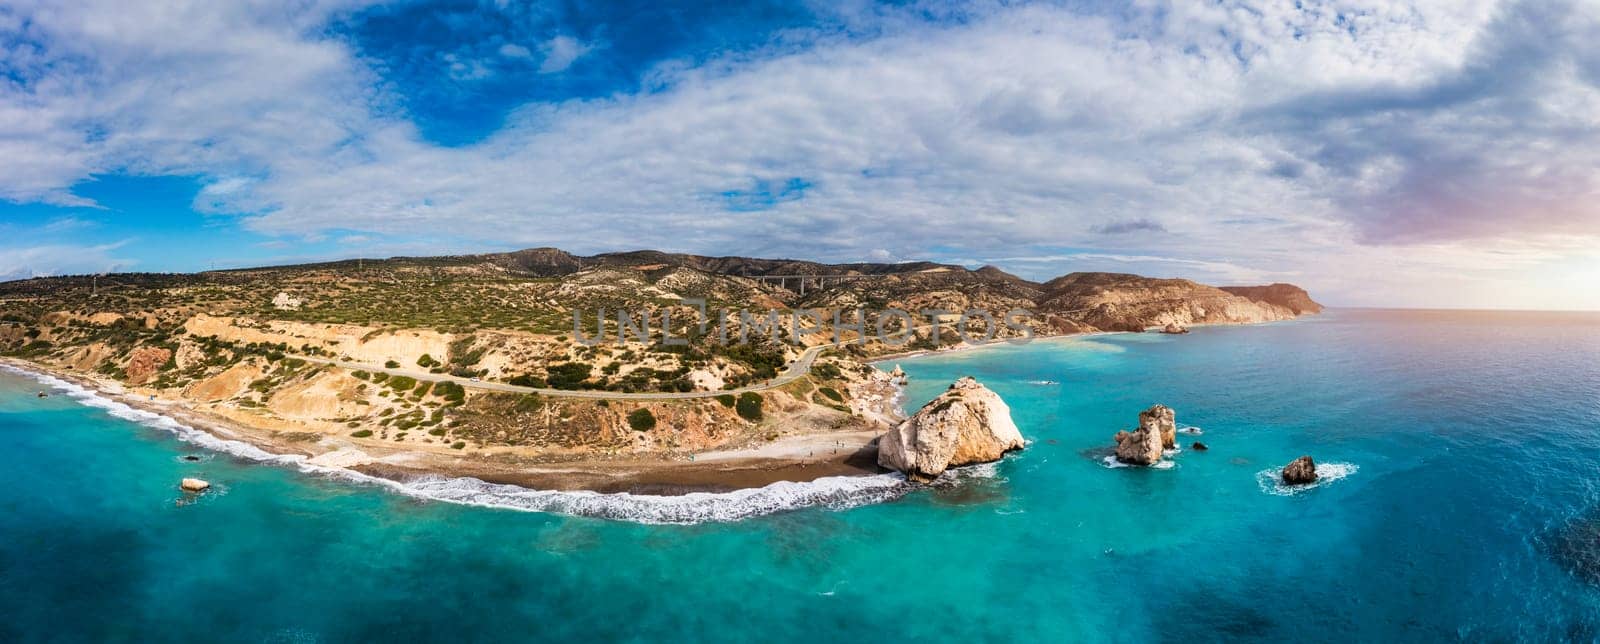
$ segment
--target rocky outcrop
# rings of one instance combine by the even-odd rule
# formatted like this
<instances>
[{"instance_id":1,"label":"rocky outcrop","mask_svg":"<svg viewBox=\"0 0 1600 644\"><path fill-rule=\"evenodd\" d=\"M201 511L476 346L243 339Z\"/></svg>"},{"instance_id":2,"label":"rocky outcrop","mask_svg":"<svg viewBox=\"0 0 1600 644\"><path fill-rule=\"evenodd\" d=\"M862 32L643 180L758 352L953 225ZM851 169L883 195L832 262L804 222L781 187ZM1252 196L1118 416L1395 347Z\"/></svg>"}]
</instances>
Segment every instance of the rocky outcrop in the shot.
<instances>
[{"instance_id":1,"label":"rocky outcrop","mask_svg":"<svg viewBox=\"0 0 1600 644\"><path fill-rule=\"evenodd\" d=\"M171 350L163 347L141 347L130 352L128 362L125 368L127 385L140 385L149 381L165 366L172 356Z\"/></svg>"},{"instance_id":2,"label":"rocky outcrop","mask_svg":"<svg viewBox=\"0 0 1600 644\"><path fill-rule=\"evenodd\" d=\"M1307 291L1295 285L1283 283L1276 283L1265 286L1220 287L1223 291L1257 301L1284 307L1292 311L1297 315L1321 313L1323 309L1322 305L1312 300Z\"/></svg>"},{"instance_id":3,"label":"rocky outcrop","mask_svg":"<svg viewBox=\"0 0 1600 644\"><path fill-rule=\"evenodd\" d=\"M997 461L1008 451L1024 448L1025 443L1011 416L1009 408L997 394L970 377L964 377L952 384L948 390L922 407L918 412L885 434L879 441L878 462L880 466L904 473L908 479L923 482L931 481L950 467Z\"/></svg>"},{"instance_id":4,"label":"rocky outcrop","mask_svg":"<svg viewBox=\"0 0 1600 644\"><path fill-rule=\"evenodd\" d=\"M1162 329L1161 333L1168 334L1186 334L1190 331L1185 327L1175 323L1169 323Z\"/></svg>"},{"instance_id":5,"label":"rocky outcrop","mask_svg":"<svg viewBox=\"0 0 1600 644\"><path fill-rule=\"evenodd\" d=\"M183 491L190 492L200 492L204 491L210 487L209 482L196 478L183 478L180 483L180 487Z\"/></svg>"},{"instance_id":6,"label":"rocky outcrop","mask_svg":"<svg viewBox=\"0 0 1600 644\"><path fill-rule=\"evenodd\" d=\"M1121 431L1114 437L1117 442L1115 456L1118 461L1129 464L1149 466L1158 463L1162 456L1162 446L1159 432L1142 428L1132 432Z\"/></svg>"},{"instance_id":7,"label":"rocky outcrop","mask_svg":"<svg viewBox=\"0 0 1600 644\"><path fill-rule=\"evenodd\" d=\"M1132 432L1120 431L1113 437L1117 444L1115 454L1117 460L1124 463L1147 466L1156 464L1161 459L1163 450L1175 448L1176 429L1175 412L1170 408L1163 405L1155 405L1139 414L1140 425L1138 429Z\"/></svg>"},{"instance_id":8,"label":"rocky outcrop","mask_svg":"<svg viewBox=\"0 0 1600 644\"><path fill-rule=\"evenodd\" d=\"M1203 442L1195 441L1197 442L1192 443L1191 448L1195 451L1206 451L1210 448Z\"/></svg>"},{"instance_id":9,"label":"rocky outcrop","mask_svg":"<svg viewBox=\"0 0 1600 644\"><path fill-rule=\"evenodd\" d=\"M1281 474L1283 482L1290 485L1299 485L1312 483L1316 481L1318 477L1313 459L1309 455L1305 455L1298 458L1284 467Z\"/></svg>"},{"instance_id":10,"label":"rocky outcrop","mask_svg":"<svg viewBox=\"0 0 1600 644\"><path fill-rule=\"evenodd\" d=\"M1176 436L1175 411L1166 406L1157 404L1139 414L1140 428L1151 428L1160 434L1163 449L1174 449Z\"/></svg>"}]
</instances>

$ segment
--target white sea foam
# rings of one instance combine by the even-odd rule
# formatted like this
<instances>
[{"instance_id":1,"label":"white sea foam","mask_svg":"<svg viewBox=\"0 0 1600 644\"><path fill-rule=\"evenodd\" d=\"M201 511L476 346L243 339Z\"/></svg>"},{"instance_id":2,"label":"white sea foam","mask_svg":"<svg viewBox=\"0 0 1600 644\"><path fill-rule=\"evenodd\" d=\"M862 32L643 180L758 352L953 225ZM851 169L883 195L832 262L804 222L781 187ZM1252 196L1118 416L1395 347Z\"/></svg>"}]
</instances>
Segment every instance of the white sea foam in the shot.
<instances>
[{"instance_id":1,"label":"white sea foam","mask_svg":"<svg viewBox=\"0 0 1600 644\"><path fill-rule=\"evenodd\" d=\"M1315 469L1318 477L1316 481L1310 484L1294 485L1284 484L1281 477L1282 469L1278 468L1263 470L1256 475L1259 487L1264 493L1280 496L1289 496L1332 484L1353 474L1360 469L1356 464L1337 462L1316 464Z\"/></svg>"},{"instance_id":2,"label":"white sea foam","mask_svg":"<svg viewBox=\"0 0 1600 644\"><path fill-rule=\"evenodd\" d=\"M221 438L154 412L137 409L69 381L0 363L0 370L26 376L61 392L84 405L105 410L111 416L172 433L185 442L252 461L293 467L302 472L381 486L418 498L485 507L664 524L684 524L738 520L794 509L817 506L840 509L893 500L914 489L900 474L826 477L807 482L777 482L764 487L721 493L694 493L676 496L541 490L488 482L469 477L426 476L403 482L364 474L348 469L310 464L305 456L273 454L246 442ZM994 470L962 471L959 476L994 476Z\"/></svg>"},{"instance_id":3,"label":"white sea foam","mask_svg":"<svg viewBox=\"0 0 1600 644\"><path fill-rule=\"evenodd\" d=\"M1028 384L1043 386L1057 385L1059 382L1051 380L1029 380Z\"/></svg>"},{"instance_id":4,"label":"white sea foam","mask_svg":"<svg viewBox=\"0 0 1600 644\"><path fill-rule=\"evenodd\" d=\"M1117 469L1133 467L1137 466L1119 461L1114 455L1102 457L1101 462L1103 466L1112 469ZM1169 460L1161 460L1154 464L1147 467L1151 469L1167 470L1176 467L1176 462ZM1164 451L1163 455L1171 455L1173 451Z\"/></svg>"},{"instance_id":5,"label":"white sea foam","mask_svg":"<svg viewBox=\"0 0 1600 644\"><path fill-rule=\"evenodd\" d=\"M1202 429L1198 427L1188 426L1186 427L1178 428L1176 431L1183 434L1197 435L1201 435L1204 433Z\"/></svg>"}]
</instances>

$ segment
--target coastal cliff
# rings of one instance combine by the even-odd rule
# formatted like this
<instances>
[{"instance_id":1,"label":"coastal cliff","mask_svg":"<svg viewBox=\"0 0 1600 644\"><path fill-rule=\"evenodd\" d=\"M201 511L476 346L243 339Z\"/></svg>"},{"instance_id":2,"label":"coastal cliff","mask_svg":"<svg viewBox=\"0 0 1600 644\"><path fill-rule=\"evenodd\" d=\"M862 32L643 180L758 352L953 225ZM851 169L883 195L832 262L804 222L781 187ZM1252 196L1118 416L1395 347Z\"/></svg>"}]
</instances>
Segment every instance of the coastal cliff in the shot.
<instances>
[{"instance_id":1,"label":"coastal cliff","mask_svg":"<svg viewBox=\"0 0 1600 644\"><path fill-rule=\"evenodd\" d=\"M796 310L983 310L998 318L1014 308L1033 312L1016 326L987 329L980 318L969 331L995 339L1280 320L1321 309L1301 289L1285 285L1224 290L1188 281L1105 273L1075 273L1038 284L990 266L975 270L937 263L837 264L639 251L582 257L552 248L501 254L349 261L186 274L128 274L42 278L0 284L0 354L58 373L82 377L253 430L260 442L309 456L365 454L365 461L404 461L419 453L434 461L524 468L532 464L621 459L673 462L717 450L763 452L760 447L834 432L869 437L901 424L896 379L882 377L868 363L878 356L961 345L954 318L897 330L905 339L893 343L857 332L838 345L826 330L810 329L797 340L783 333L726 343L691 328L698 310L678 303L683 297L704 299L708 310L748 310L772 316L784 332L801 318ZM599 310L631 310L660 321L646 337L616 338L617 321L592 318ZM612 337L597 345L582 339L609 328ZM815 451L774 450L794 461ZM912 461L920 473L949 467ZM689 342L671 345L664 332Z\"/></svg>"}]
</instances>

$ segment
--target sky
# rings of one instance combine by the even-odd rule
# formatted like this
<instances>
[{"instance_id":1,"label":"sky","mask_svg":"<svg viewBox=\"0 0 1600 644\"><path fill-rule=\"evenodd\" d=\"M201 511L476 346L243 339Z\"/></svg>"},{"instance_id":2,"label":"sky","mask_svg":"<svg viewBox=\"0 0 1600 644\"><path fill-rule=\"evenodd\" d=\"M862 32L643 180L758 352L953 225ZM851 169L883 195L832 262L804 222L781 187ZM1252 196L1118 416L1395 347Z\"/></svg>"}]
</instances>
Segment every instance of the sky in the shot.
<instances>
[{"instance_id":1,"label":"sky","mask_svg":"<svg viewBox=\"0 0 1600 644\"><path fill-rule=\"evenodd\" d=\"M468 253L553 245L580 254L634 249L841 261L929 260L999 267L1035 280L1081 270L1131 272L1220 284L1297 283L1331 305L1600 310L1600 46L1600 0L1073 2L582 2L290 0L284 1L7 0L0 4L0 278L111 271L187 271L345 258Z\"/></svg>"}]
</instances>

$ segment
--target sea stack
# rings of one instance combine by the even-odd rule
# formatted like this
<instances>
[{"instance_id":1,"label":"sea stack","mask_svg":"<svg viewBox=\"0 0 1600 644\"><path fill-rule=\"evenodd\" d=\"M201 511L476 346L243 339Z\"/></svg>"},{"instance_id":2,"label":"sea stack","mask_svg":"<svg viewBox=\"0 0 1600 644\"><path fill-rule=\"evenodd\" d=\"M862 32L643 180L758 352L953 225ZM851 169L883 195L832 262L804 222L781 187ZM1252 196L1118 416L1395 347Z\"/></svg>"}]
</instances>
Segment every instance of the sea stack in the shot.
<instances>
[{"instance_id":1,"label":"sea stack","mask_svg":"<svg viewBox=\"0 0 1600 644\"><path fill-rule=\"evenodd\" d=\"M181 489L187 492L202 492L209 488L210 484L205 480L194 478L182 478L180 485Z\"/></svg>"},{"instance_id":2,"label":"sea stack","mask_svg":"<svg viewBox=\"0 0 1600 644\"><path fill-rule=\"evenodd\" d=\"M1176 432L1175 411L1166 406L1157 404L1139 414L1140 428L1150 428L1159 433L1163 449L1175 449Z\"/></svg>"},{"instance_id":3,"label":"sea stack","mask_svg":"<svg viewBox=\"0 0 1600 644\"><path fill-rule=\"evenodd\" d=\"M1163 450L1175 448L1176 433L1175 412L1164 405L1155 405L1139 414L1139 428L1133 432L1119 431L1113 438L1117 444L1115 456L1117 460L1124 463L1147 466L1156 464L1161 459Z\"/></svg>"},{"instance_id":4,"label":"sea stack","mask_svg":"<svg viewBox=\"0 0 1600 644\"><path fill-rule=\"evenodd\" d=\"M1308 455L1304 455L1289 463L1282 471L1282 479L1284 483L1291 485L1300 485L1314 483L1318 477L1313 459Z\"/></svg>"},{"instance_id":5,"label":"sea stack","mask_svg":"<svg viewBox=\"0 0 1600 644\"><path fill-rule=\"evenodd\" d=\"M925 405L911 417L883 435L879 441L878 465L904 473L909 480L928 483L951 467L996 461L1009 451L1023 448L1025 443L1011 416L1009 408L999 395L970 377L963 377L952 384L948 390Z\"/></svg>"}]
</instances>

